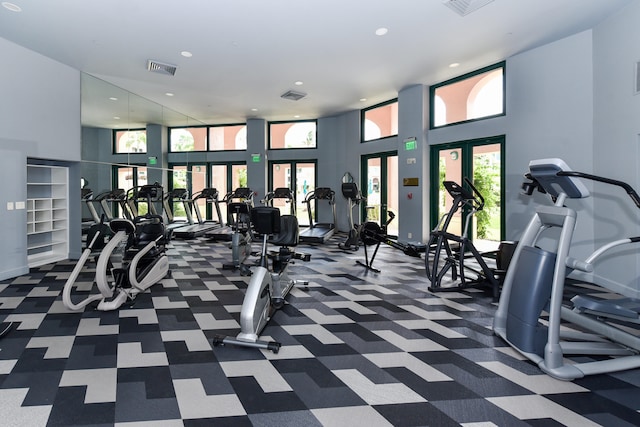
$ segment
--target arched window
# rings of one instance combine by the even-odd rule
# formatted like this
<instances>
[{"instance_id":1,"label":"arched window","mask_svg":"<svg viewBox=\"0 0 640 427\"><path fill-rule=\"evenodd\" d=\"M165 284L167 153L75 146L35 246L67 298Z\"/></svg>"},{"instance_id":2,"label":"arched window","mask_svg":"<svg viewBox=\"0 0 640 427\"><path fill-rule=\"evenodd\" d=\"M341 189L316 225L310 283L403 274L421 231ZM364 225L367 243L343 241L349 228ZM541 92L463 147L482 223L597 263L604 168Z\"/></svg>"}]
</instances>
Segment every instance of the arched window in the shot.
<instances>
[{"instance_id":1,"label":"arched window","mask_svg":"<svg viewBox=\"0 0 640 427\"><path fill-rule=\"evenodd\" d=\"M468 97L467 102L467 109L468 119L475 119L500 114L503 112L503 79L502 70L495 70L482 78L479 82L475 84Z\"/></svg>"},{"instance_id":2,"label":"arched window","mask_svg":"<svg viewBox=\"0 0 640 427\"><path fill-rule=\"evenodd\" d=\"M436 95L434 99L434 126L440 126L446 124L446 116L447 110L446 105L444 101L440 96Z\"/></svg>"}]
</instances>

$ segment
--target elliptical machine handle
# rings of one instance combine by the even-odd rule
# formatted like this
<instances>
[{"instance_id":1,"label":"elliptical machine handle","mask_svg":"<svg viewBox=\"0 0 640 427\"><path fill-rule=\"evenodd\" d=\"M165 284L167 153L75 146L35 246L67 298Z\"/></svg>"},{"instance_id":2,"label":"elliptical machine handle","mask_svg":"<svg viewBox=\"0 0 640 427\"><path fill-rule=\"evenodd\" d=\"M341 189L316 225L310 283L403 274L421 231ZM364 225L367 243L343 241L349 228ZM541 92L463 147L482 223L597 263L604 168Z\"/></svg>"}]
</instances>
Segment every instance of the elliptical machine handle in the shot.
<instances>
[{"instance_id":1,"label":"elliptical machine handle","mask_svg":"<svg viewBox=\"0 0 640 427\"><path fill-rule=\"evenodd\" d=\"M464 177L464 180L469 186L473 192L474 196L474 200L477 206L475 211L480 211L484 208L484 204L485 204L484 198L468 177Z\"/></svg>"}]
</instances>

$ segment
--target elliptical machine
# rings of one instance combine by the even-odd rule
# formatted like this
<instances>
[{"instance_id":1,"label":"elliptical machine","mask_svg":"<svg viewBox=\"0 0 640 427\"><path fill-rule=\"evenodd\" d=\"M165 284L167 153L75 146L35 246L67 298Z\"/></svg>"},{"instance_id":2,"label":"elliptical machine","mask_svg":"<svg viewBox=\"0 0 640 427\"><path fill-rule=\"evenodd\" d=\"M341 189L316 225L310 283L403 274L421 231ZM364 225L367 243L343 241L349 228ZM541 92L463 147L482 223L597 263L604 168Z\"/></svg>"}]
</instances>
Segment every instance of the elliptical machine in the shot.
<instances>
[{"instance_id":1,"label":"elliptical machine","mask_svg":"<svg viewBox=\"0 0 640 427\"><path fill-rule=\"evenodd\" d=\"M361 233L362 225L354 224L353 215L353 209L358 207L365 199L359 191L356 182L343 182L341 188L343 196L348 200L348 208L347 212L350 227L347 238L344 242L338 244L339 248L343 250L349 250L358 251L361 240L360 235Z\"/></svg>"},{"instance_id":2,"label":"elliptical machine","mask_svg":"<svg viewBox=\"0 0 640 427\"><path fill-rule=\"evenodd\" d=\"M164 225L162 215L149 214L138 217L133 221L123 218L115 218L110 221L107 229L105 224L100 224L104 227L95 227L87 237L88 244L65 284L63 291L63 303L69 309L75 311L81 310L90 303L98 301L97 309L101 311L115 310L127 301L132 300L139 294L160 281L170 273L166 247L169 237ZM72 289L88 258L98 249L103 249L98 256L94 281L99 289L99 293L90 295L78 303L72 301ZM124 249L120 257L120 267L113 267L117 257L113 253L123 245ZM106 242L109 232L114 235Z\"/></svg>"},{"instance_id":3,"label":"elliptical machine","mask_svg":"<svg viewBox=\"0 0 640 427\"><path fill-rule=\"evenodd\" d=\"M259 265L253 267L251 279L246 291L241 310L240 317L241 331L235 338L217 335L213 340L213 345L229 344L270 350L277 354L282 344L274 341L265 341L259 339L260 334L271 318L274 312L285 304L285 299L291 289L297 282L289 278L287 267L295 259L310 261L310 255L298 253L291 249L298 244L299 236L298 219L292 215L280 215L279 208L264 206L251 209L251 221L254 234L262 236L262 247ZM268 243L281 247L278 252L268 252ZM268 266L271 259L271 270ZM304 286L309 282L302 282Z\"/></svg>"},{"instance_id":4,"label":"elliptical machine","mask_svg":"<svg viewBox=\"0 0 640 427\"><path fill-rule=\"evenodd\" d=\"M590 193L583 181L588 180L618 187L625 191L636 207L640 209L640 197L630 185L624 182L571 170L563 160L553 158L530 161L527 177L532 181L524 183L523 188L530 196L536 188L550 197L552 205L538 206L523 233L507 272L493 324L494 333L502 338L516 350L534 363L544 372L557 379L570 380L590 375L640 368L640 336L630 327L640 325L640 309L636 298L612 298L610 292L605 299L593 299L590 294L573 296L570 304L565 301L565 278L572 273L594 273L598 261L611 255L611 251L640 243L640 236L622 238L600 246L583 261L569 256L578 213L564 203L569 199L589 198ZM565 355L587 356L574 363L566 360ZM605 278L596 284L609 291ZM544 319L543 312L548 313L548 319ZM595 356L591 361L585 358Z\"/></svg>"},{"instance_id":5,"label":"elliptical machine","mask_svg":"<svg viewBox=\"0 0 640 427\"><path fill-rule=\"evenodd\" d=\"M430 252L425 258L425 264L426 274L431 284L428 289L432 292L447 291L455 291L478 286L489 286L492 291L493 299L498 299L502 279L506 273L507 258L506 253L509 249L507 242L503 242L498 251L490 254L496 258L496 268L490 268L482 253L479 252L469 237L471 223L475 213L481 211L484 207L484 198L470 180L465 177L464 181L469 186L470 190L452 181L444 181L443 185L453 200L450 210L443 216L430 234L428 245ZM470 208L470 213L467 217L461 235L457 235L449 231L450 223L457 213L466 207ZM449 270L451 274L451 278L456 284L443 286L442 281ZM479 267L472 267L466 259L472 257Z\"/></svg>"}]
</instances>

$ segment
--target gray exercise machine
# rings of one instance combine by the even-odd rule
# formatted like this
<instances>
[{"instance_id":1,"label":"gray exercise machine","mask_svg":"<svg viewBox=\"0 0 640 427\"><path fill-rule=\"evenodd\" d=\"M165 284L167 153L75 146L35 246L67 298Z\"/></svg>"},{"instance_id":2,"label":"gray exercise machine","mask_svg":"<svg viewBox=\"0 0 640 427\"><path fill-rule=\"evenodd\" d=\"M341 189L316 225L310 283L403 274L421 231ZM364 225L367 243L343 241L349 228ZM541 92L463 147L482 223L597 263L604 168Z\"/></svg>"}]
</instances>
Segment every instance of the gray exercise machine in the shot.
<instances>
[{"instance_id":1,"label":"gray exercise machine","mask_svg":"<svg viewBox=\"0 0 640 427\"><path fill-rule=\"evenodd\" d=\"M282 344L275 341L260 340L260 335L275 311L285 305L285 299L291 289L297 282L291 279L288 274L288 267L296 258L305 261L310 261L310 255L298 253L292 249L297 245L299 237L298 221L294 215L281 215L278 208L266 206L260 206L251 209L251 222L254 234L262 236L262 247L259 265L252 267L252 275L241 307L240 320L241 332L235 337L215 336L213 340L213 346L228 344L270 350L277 354ZM278 252L268 252L268 244L279 246ZM303 281L303 285L309 284Z\"/></svg>"},{"instance_id":2,"label":"gray exercise machine","mask_svg":"<svg viewBox=\"0 0 640 427\"><path fill-rule=\"evenodd\" d=\"M563 380L572 380L589 375L640 368L640 338L628 328L640 322L640 301L628 298L612 299L596 299L586 295L572 297L571 303L563 302L566 277L574 271L586 273L593 272L595 264L613 249L640 242L640 237L630 237L611 242L600 247L584 260L573 259L569 254L578 213L564 204L567 199L588 198L590 194L583 181L595 181L623 189L640 209L640 199L632 187L623 182L571 170L562 159L543 159L530 162L527 177L531 179L523 187L530 195L537 189L547 194L553 202L552 206L544 205L537 207L516 248L505 278L493 325L494 332L550 376ZM595 359L573 363L565 360L565 355L595 356ZM542 321L547 314L548 320Z\"/></svg>"}]
</instances>

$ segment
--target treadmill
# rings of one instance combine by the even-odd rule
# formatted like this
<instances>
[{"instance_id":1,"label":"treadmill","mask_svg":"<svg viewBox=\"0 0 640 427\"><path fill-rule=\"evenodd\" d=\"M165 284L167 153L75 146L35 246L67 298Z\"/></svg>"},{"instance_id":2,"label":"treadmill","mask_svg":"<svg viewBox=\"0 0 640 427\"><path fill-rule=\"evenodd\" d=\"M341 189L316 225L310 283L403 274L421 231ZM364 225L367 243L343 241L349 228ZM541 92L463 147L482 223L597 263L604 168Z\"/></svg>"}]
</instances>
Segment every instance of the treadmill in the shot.
<instances>
[{"instance_id":1,"label":"treadmill","mask_svg":"<svg viewBox=\"0 0 640 427\"><path fill-rule=\"evenodd\" d=\"M219 194L217 189L208 187L202 190L194 195L188 203L187 215L188 219L193 211L196 214L197 222L179 227L173 229L173 236L177 238L190 239L202 236L209 232L219 228L223 228L223 222L222 222L218 199ZM216 210L217 220L208 220L204 219L197 203L201 199L205 199L206 203L212 203ZM190 221L193 222L192 216Z\"/></svg>"},{"instance_id":2,"label":"treadmill","mask_svg":"<svg viewBox=\"0 0 640 427\"><path fill-rule=\"evenodd\" d=\"M304 201L306 205L309 218L309 227L300 232L299 241L305 243L324 243L333 236L335 229L336 219L335 196L335 192L327 187L319 187L308 193ZM332 210L333 223L315 223L313 218L312 203L319 205L316 201L322 201L328 203Z\"/></svg>"},{"instance_id":3,"label":"treadmill","mask_svg":"<svg viewBox=\"0 0 640 427\"><path fill-rule=\"evenodd\" d=\"M175 188L163 195L163 209L166 216L167 224L167 229L171 230L188 225L193 225L194 223L191 213L191 200L189 197L188 191L184 188ZM174 217L174 204L179 202L182 203L186 216L186 220L179 220Z\"/></svg>"},{"instance_id":4,"label":"treadmill","mask_svg":"<svg viewBox=\"0 0 640 427\"><path fill-rule=\"evenodd\" d=\"M238 203L243 203L247 205L247 212L254 206L253 201L254 192L250 188L246 187L240 187L225 195L221 203L227 204L227 225L215 229L205 234L205 237L213 241L231 241L234 233L235 232L233 224L235 217L234 213L238 212ZM219 206L218 208L218 214L220 214ZM232 207L236 207L233 210Z\"/></svg>"},{"instance_id":5,"label":"treadmill","mask_svg":"<svg viewBox=\"0 0 640 427\"><path fill-rule=\"evenodd\" d=\"M289 214L295 216L296 216L296 208L295 195L291 189L287 187L279 187L268 193L266 195L262 203L267 206L274 207L274 202L276 199L280 200L284 200L285 204L289 204Z\"/></svg>"}]
</instances>

